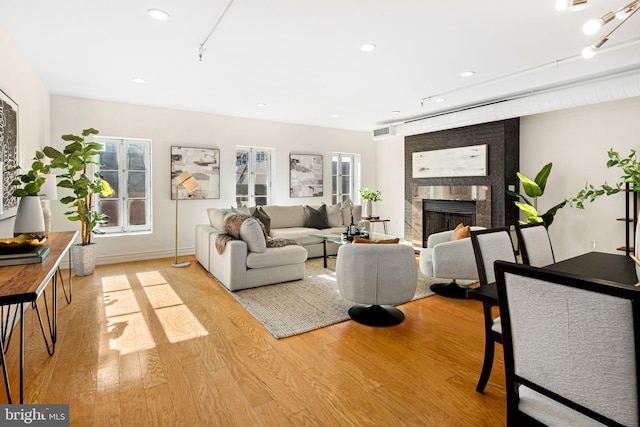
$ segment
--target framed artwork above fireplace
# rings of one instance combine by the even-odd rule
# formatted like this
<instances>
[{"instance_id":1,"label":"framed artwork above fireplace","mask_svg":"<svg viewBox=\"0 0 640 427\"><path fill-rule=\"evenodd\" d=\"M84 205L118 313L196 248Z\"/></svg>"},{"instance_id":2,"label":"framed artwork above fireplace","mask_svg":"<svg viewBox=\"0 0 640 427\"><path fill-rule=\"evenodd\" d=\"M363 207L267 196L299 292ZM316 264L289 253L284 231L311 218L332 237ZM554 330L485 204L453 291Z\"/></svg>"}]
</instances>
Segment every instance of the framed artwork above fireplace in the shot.
<instances>
[{"instance_id":1,"label":"framed artwork above fireplace","mask_svg":"<svg viewBox=\"0 0 640 427\"><path fill-rule=\"evenodd\" d=\"M461 177L466 176L487 176L487 144L418 152L412 153L412 164L413 178Z\"/></svg>"}]
</instances>

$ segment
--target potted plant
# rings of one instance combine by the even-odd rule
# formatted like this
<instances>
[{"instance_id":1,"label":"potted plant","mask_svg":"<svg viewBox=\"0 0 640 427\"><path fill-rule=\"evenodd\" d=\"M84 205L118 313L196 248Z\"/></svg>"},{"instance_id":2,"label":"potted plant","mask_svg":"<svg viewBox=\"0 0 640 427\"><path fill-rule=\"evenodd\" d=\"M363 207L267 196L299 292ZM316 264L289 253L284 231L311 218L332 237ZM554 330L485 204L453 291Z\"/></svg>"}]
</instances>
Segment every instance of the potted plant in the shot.
<instances>
[{"instance_id":1,"label":"potted plant","mask_svg":"<svg viewBox=\"0 0 640 427\"><path fill-rule=\"evenodd\" d=\"M50 166L44 163L45 157L44 153L40 151L36 151L36 155L30 169L25 173L21 174L17 174L11 184L14 188L12 192L12 196L20 199L14 225L14 236L22 234L29 234L39 239L44 238L46 230L44 217L40 197L40 191L46 179L45 175L49 174ZM7 170L12 172L21 170L20 165Z\"/></svg>"},{"instance_id":2,"label":"potted plant","mask_svg":"<svg viewBox=\"0 0 640 427\"><path fill-rule=\"evenodd\" d=\"M85 139L92 135L99 134L97 130L90 128L82 130L82 136L70 134L63 135L62 139L68 143L61 152L52 147L48 146L43 149L43 153L51 159L50 169L61 169L65 172L59 175L58 187L71 190L72 194L61 198L61 203L65 204L70 209L64 213L70 221L79 221L81 226L81 244L72 246L71 250L72 262L76 276L92 274L94 270L96 257L96 247L91 241L92 234L104 234L97 227L105 222L106 217L96 210L94 204L94 195L109 196L113 194L113 190L107 181L102 178L97 172L91 174L88 169L94 165L100 165L94 159L102 153L102 145Z\"/></svg>"},{"instance_id":3,"label":"potted plant","mask_svg":"<svg viewBox=\"0 0 640 427\"><path fill-rule=\"evenodd\" d=\"M547 163L536 176L533 181L520 173L516 173L523 187L526 196L533 198L533 204L522 194L507 190L507 194L522 200L514 202L517 207L521 210L527 219L526 223L537 223L544 222L546 226L550 226L557 211L566 205L566 200L554 206L545 213L540 215L537 209L537 199L544 194L547 180L552 168L552 163Z\"/></svg>"},{"instance_id":4,"label":"potted plant","mask_svg":"<svg viewBox=\"0 0 640 427\"><path fill-rule=\"evenodd\" d=\"M367 188L361 188L359 191L361 199L365 200L366 202L365 208L366 212L364 214L365 218L373 218L372 203L373 202L381 201L381 192L378 190L371 190Z\"/></svg>"}]
</instances>

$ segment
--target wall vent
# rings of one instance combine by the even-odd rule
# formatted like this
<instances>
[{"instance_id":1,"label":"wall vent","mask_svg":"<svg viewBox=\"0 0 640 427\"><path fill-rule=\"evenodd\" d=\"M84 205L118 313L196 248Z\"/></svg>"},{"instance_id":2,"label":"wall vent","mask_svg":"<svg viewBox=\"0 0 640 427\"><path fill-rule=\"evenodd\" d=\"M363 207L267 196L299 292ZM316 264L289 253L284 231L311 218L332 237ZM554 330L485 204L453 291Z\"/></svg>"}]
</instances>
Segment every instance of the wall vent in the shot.
<instances>
[{"instance_id":1,"label":"wall vent","mask_svg":"<svg viewBox=\"0 0 640 427\"><path fill-rule=\"evenodd\" d=\"M372 135L373 140L376 141L388 138L395 136L395 130L391 125L376 129L373 130Z\"/></svg>"}]
</instances>

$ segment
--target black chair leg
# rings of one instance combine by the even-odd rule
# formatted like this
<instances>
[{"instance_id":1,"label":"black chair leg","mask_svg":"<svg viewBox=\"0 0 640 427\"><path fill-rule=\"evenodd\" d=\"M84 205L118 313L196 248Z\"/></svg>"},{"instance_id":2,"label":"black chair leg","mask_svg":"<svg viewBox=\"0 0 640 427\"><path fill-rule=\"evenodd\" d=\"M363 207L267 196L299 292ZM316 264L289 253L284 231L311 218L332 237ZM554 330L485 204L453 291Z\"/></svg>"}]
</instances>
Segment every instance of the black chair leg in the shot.
<instances>
[{"instance_id":1,"label":"black chair leg","mask_svg":"<svg viewBox=\"0 0 640 427\"><path fill-rule=\"evenodd\" d=\"M448 283L440 283L434 284L430 286L430 290L438 295L451 298L460 299L467 299L467 289L459 285L454 281Z\"/></svg>"},{"instance_id":2,"label":"black chair leg","mask_svg":"<svg viewBox=\"0 0 640 427\"><path fill-rule=\"evenodd\" d=\"M490 304L483 303L483 307L485 328L485 348L483 365L478 383L476 388L476 392L483 393L490 376L492 368L495 348L495 342L492 327L493 321L492 308Z\"/></svg>"}]
</instances>

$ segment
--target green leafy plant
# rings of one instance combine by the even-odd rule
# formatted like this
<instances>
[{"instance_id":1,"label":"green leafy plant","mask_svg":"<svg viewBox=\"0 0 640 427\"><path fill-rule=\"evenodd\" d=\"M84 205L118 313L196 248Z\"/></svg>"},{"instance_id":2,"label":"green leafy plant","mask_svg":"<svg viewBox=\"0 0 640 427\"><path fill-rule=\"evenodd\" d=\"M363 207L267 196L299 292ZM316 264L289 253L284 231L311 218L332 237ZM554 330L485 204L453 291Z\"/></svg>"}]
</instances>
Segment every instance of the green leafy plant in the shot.
<instances>
[{"instance_id":1,"label":"green leafy plant","mask_svg":"<svg viewBox=\"0 0 640 427\"><path fill-rule=\"evenodd\" d=\"M361 188L359 191L360 197L364 200L369 200L373 202L381 201L381 192L378 190L371 190L367 188Z\"/></svg>"},{"instance_id":2,"label":"green leafy plant","mask_svg":"<svg viewBox=\"0 0 640 427\"><path fill-rule=\"evenodd\" d=\"M552 168L552 163L547 163L536 176L534 180L530 179L518 172L517 175L521 183L526 196L533 198L533 204L522 194L507 190L507 194L515 197L523 201L516 201L515 204L523 213L527 219L526 223L537 223L544 222L547 226L551 225L558 210L565 206L567 202L566 200L554 206L545 213L540 215L537 209L537 199L544 194L546 184Z\"/></svg>"},{"instance_id":3,"label":"green leafy plant","mask_svg":"<svg viewBox=\"0 0 640 427\"><path fill-rule=\"evenodd\" d=\"M35 157L30 169L25 173L16 175L15 179L10 184L15 187L12 193L12 197L18 197L35 196L39 195L40 190L45 181L44 175L48 174L50 170L50 166L45 163L45 157L44 153L40 151L36 151ZM17 166L7 170L7 172L19 171L21 168Z\"/></svg>"},{"instance_id":4,"label":"green leafy plant","mask_svg":"<svg viewBox=\"0 0 640 427\"><path fill-rule=\"evenodd\" d=\"M70 210L64 213L70 221L79 221L81 225L82 246L90 244L92 234L104 234L97 227L105 222L107 217L96 210L93 205L94 194L99 194L103 196L109 196L113 194L113 190L107 181L102 178L99 173L89 174L87 169L91 165L100 165L94 160L102 151L102 145L98 143L84 140L88 136L98 134L97 130L90 128L83 130L82 136L70 134L64 135L60 138L68 142L62 153L53 147L48 146L43 149L43 153L52 160L50 165L51 169L62 169L66 172L59 175L58 187L70 189L74 194L62 198L61 203L67 205Z\"/></svg>"},{"instance_id":5,"label":"green leafy plant","mask_svg":"<svg viewBox=\"0 0 640 427\"><path fill-rule=\"evenodd\" d=\"M605 183L597 187L587 182L584 188L579 191L575 197L565 200L573 207L584 209L584 203L588 201L590 203L594 202L597 198L604 195L609 196L624 190L623 185L629 183L633 190L640 190L640 163L636 158L636 151L632 149L627 157L621 157L619 153L610 148L608 154L607 168L617 167L623 170L623 175L620 177L620 181L613 186Z\"/></svg>"}]
</instances>

